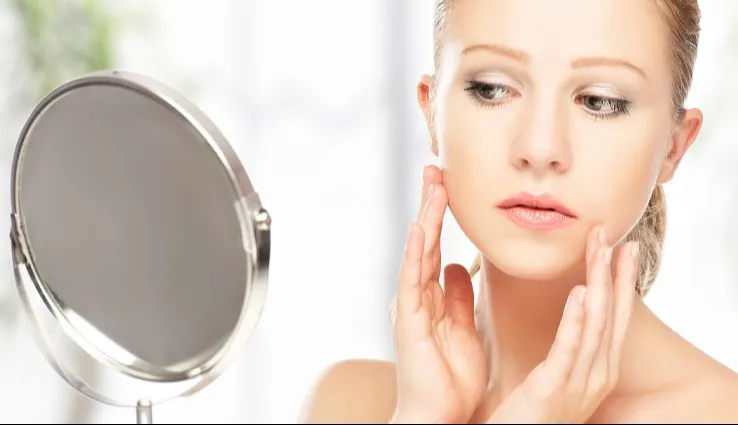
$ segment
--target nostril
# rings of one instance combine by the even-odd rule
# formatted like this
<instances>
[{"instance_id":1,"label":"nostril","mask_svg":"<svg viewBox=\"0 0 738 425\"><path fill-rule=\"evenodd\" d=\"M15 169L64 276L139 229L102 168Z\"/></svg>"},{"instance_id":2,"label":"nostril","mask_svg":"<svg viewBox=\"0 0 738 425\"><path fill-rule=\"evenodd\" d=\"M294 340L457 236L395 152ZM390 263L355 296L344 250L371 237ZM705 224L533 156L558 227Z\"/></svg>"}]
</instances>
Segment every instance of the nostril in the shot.
<instances>
[{"instance_id":1,"label":"nostril","mask_svg":"<svg viewBox=\"0 0 738 425\"><path fill-rule=\"evenodd\" d=\"M563 167L562 163L559 161L551 161L550 165L553 170L560 171Z\"/></svg>"}]
</instances>

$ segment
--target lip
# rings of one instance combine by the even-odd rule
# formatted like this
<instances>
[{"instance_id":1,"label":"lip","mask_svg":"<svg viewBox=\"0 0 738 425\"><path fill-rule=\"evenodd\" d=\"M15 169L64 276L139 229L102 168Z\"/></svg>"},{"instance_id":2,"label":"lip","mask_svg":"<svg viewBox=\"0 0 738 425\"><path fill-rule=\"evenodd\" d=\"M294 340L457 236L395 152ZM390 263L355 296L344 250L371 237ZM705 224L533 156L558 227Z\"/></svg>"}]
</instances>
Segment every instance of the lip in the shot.
<instances>
[{"instance_id":1,"label":"lip","mask_svg":"<svg viewBox=\"0 0 738 425\"><path fill-rule=\"evenodd\" d=\"M563 227L571 223L577 218L576 214L551 195L547 194L534 195L528 192L523 192L505 200L497 205L513 222L523 227L538 230L551 230Z\"/></svg>"}]
</instances>

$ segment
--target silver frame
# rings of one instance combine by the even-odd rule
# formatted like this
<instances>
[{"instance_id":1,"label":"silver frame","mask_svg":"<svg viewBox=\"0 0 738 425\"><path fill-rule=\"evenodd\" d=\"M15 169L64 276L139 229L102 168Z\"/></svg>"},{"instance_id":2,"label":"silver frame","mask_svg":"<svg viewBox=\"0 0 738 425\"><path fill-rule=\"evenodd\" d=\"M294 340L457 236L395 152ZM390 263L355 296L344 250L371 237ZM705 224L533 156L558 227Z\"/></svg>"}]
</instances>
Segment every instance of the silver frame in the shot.
<instances>
[{"instance_id":1,"label":"silver frame","mask_svg":"<svg viewBox=\"0 0 738 425\"><path fill-rule=\"evenodd\" d=\"M13 158L11 170L11 253L17 289L38 345L47 361L66 382L82 393L98 401L115 406L140 408L142 404L158 404L171 399L192 394L202 389L221 375L237 356L259 323L266 301L271 245L271 220L238 157L224 136L199 108L175 90L149 77L119 70L92 73L70 81L53 90L35 107L20 133ZM143 94L171 109L199 131L221 162L231 181L236 211L239 215L248 269L247 289L239 320L232 334L219 349L198 360L197 364L184 371L167 371L137 362L127 364L113 354L105 352L94 344L94 336L74 327L65 316L64 307L39 275L27 241L23 214L18 203L18 173L21 168L28 135L45 108L65 94L79 87L101 84L119 86ZM94 369L80 367L79 357L94 365ZM109 388L104 390L98 386L114 382L120 391ZM94 383L93 376L102 381Z\"/></svg>"}]
</instances>

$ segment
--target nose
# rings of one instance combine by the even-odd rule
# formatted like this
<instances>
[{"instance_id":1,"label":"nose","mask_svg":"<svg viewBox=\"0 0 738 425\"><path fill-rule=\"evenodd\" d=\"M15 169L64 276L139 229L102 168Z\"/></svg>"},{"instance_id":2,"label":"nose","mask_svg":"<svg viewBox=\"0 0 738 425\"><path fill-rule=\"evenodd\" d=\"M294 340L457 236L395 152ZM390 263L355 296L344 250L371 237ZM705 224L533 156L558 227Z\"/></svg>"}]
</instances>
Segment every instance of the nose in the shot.
<instances>
[{"instance_id":1,"label":"nose","mask_svg":"<svg viewBox=\"0 0 738 425\"><path fill-rule=\"evenodd\" d=\"M527 119L523 119L519 136L515 138L509 152L511 164L517 169L531 171L539 174L548 172L563 173L570 168L572 160L571 147L568 142L566 132L566 120L553 112L557 109L549 106L546 113L539 107L537 112L527 114Z\"/></svg>"}]
</instances>

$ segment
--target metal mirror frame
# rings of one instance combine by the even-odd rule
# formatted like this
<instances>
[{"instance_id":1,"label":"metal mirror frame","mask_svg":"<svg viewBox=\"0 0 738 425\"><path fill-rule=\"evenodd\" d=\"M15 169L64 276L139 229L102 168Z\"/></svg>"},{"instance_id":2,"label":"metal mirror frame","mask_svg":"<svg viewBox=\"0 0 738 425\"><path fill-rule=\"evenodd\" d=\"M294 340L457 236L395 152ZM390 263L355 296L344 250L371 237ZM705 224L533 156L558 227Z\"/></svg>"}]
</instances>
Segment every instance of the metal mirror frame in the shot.
<instances>
[{"instance_id":1,"label":"metal mirror frame","mask_svg":"<svg viewBox=\"0 0 738 425\"><path fill-rule=\"evenodd\" d=\"M22 129L16 145L11 168L11 256L18 294L38 347L49 364L72 387L96 401L115 406L137 408L137 423L152 423L151 406L176 398L190 395L204 388L220 376L240 352L258 325L266 302L271 245L271 217L264 207L237 155L224 136L215 125L198 107L172 88L158 81L140 74L116 70L110 70L88 74L64 83L46 95L32 111ZM22 167L24 149L34 125L47 107L70 91L89 85L112 85L135 91L159 103L181 117L199 132L219 159L230 180L235 207L240 221L246 259L248 281L239 319L229 338L203 362L182 373L168 373L162 370L151 371L134 364L125 364L93 343L94 336L73 325L65 315L63 304L54 295L48 284L41 279L36 269L33 254L29 249L23 216L18 200L18 174ZM89 363L87 367L80 367L80 358ZM112 384L114 388L103 388Z\"/></svg>"}]
</instances>

